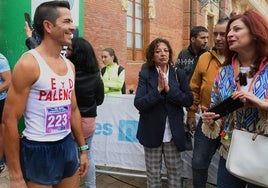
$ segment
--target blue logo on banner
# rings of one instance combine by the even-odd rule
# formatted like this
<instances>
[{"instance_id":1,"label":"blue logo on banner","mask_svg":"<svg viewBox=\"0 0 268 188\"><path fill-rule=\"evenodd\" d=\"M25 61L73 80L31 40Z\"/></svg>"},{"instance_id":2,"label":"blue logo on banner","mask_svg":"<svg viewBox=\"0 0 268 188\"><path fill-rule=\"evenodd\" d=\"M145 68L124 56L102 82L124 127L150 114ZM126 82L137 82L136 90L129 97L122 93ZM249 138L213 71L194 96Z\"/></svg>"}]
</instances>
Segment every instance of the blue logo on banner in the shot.
<instances>
[{"instance_id":1,"label":"blue logo on banner","mask_svg":"<svg viewBox=\"0 0 268 188\"><path fill-rule=\"evenodd\" d=\"M103 123L105 124L97 123L96 122L96 126L95 135L100 135L109 136L113 134L113 125L109 123Z\"/></svg>"},{"instance_id":2,"label":"blue logo on banner","mask_svg":"<svg viewBox=\"0 0 268 188\"><path fill-rule=\"evenodd\" d=\"M120 120L119 123L119 130L118 139L119 141L134 142L138 142L137 138L136 137L137 130L138 126L138 122L134 120Z\"/></svg>"}]
</instances>

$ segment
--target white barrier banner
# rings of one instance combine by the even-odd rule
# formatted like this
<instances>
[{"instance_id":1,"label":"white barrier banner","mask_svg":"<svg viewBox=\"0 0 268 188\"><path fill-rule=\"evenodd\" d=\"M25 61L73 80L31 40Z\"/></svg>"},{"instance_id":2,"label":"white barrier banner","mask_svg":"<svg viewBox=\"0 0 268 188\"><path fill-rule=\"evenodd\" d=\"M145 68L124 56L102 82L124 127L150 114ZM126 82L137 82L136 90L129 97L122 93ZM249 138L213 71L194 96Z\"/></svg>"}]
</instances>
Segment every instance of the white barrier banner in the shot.
<instances>
[{"instance_id":1,"label":"white barrier banner","mask_svg":"<svg viewBox=\"0 0 268 188\"><path fill-rule=\"evenodd\" d=\"M138 170L145 171L145 163L143 146L139 144L136 135L139 117L139 113L134 106L134 95L106 95L102 105L98 106L96 122L96 130L93 139L92 148L94 157L95 165L124 168L122 169ZM182 159L183 163L182 168L182 177L188 178L192 177L191 167L192 151L182 152ZM217 166L219 157L218 152L212 160L209 170L208 178L208 182L216 184Z\"/></svg>"},{"instance_id":2,"label":"white barrier banner","mask_svg":"<svg viewBox=\"0 0 268 188\"><path fill-rule=\"evenodd\" d=\"M134 95L106 95L103 104L98 107L97 114L98 114L97 118L96 129L92 144L94 156L94 158L96 165L109 166L135 170L145 170L144 152L142 147L136 138L136 135L138 124L139 113L133 104L134 100Z\"/></svg>"}]
</instances>

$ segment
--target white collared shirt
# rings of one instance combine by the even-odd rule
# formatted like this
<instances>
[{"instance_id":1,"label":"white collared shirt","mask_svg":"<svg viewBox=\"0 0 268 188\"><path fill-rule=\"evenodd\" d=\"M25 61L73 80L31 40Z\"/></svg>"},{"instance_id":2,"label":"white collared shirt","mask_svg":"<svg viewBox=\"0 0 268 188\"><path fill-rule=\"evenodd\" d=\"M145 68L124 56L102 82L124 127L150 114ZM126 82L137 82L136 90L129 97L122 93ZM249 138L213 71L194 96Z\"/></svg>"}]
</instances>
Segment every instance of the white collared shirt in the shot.
<instances>
[{"instance_id":1,"label":"white collared shirt","mask_svg":"<svg viewBox=\"0 0 268 188\"><path fill-rule=\"evenodd\" d=\"M170 142L172 138L172 136L170 126L168 119L168 116L166 119L165 129L163 138L163 142ZM168 83L169 81L169 67L168 65L167 73L165 73L165 77ZM156 66L156 68L159 73L159 70Z\"/></svg>"}]
</instances>

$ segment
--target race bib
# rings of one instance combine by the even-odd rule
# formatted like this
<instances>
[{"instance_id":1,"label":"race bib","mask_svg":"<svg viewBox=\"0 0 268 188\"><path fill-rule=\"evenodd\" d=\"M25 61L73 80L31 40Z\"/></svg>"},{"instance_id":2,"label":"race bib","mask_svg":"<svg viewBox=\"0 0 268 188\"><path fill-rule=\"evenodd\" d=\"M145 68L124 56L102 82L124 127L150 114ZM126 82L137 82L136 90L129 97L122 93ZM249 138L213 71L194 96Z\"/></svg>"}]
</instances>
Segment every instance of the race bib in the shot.
<instances>
[{"instance_id":1,"label":"race bib","mask_svg":"<svg viewBox=\"0 0 268 188\"><path fill-rule=\"evenodd\" d=\"M44 131L48 134L53 133L66 131L70 129L70 116L71 112L70 109L70 105L64 105L66 106L51 107L47 107L45 117L46 115L45 121L46 119L45 124L46 130Z\"/></svg>"}]
</instances>

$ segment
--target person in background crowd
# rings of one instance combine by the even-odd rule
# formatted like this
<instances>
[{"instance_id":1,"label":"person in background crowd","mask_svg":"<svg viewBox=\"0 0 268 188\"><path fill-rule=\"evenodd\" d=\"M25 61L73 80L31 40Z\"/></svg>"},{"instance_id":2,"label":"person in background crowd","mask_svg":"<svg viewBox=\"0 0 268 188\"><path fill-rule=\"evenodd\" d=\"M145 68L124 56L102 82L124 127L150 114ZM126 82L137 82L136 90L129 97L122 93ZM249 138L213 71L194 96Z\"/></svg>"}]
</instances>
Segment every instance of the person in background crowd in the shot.
<instances>
[{"instance_id":1,"label":"person in background crowd","mask_svg":"<svg viewBox=\"0 0 268 188\"><path fill-rule=\"evenodd\" d=\"M239 99L245 103L243 107L231 113L226 116L215 121L213 119L220 116L212 112L208 112L206 107L203 106L202 120L203 120L202 130L205 135L213 139L217 139L219 134L221 137L220 158L217 177L217 188L254 188L259 186L248 183L243 180L236 177L227 171L226 166L226 162L233 129L242 129L250 132L254 132L268 134L268 127L267 123L268 115L268 59L268 22L261 14L253 10L248 10L241 14L234 15L227 24L226 33L226 37L227 43L225 49L225 61L223 66L216 75L211 95L211 99L212 105L217 104L231 95L235 99ZM240 156L242 161L244 156ZM251 169L256 171L259 169Z\"/></svg>"},{"instance_id":2,"label":"person in background crowd","mask_svg":"<svg viewBox=\"0 0 268 188\"><path fill-rule=\"evenodd\" d=\"M209 47L207 46L208 40L208 35L209 37L208 31L205 27L201 26L196 26L191 29L190 34L190 44L187 48L182 50L179 54L177 59L176 66L178 68L180 68L186 71L186 74L188 83L190 83L190 80L195 68L197 62L200 55L205 52L209 50Z\"/></svg>"},{"instance_id":3,"label":"person in background crowd","mask_svg":"<svg viewBox=\"0 0 268 188\"><path fill-rule=\"evenodd\" d=\"M25 53L22 56L15 65L3 112L3 127L4 149L9 171L10 183L10 188L39 188L43 187L64 188L79 188L79 175L82 177L86 174L89 166L87 153L88 146L83 137L81 117L76 101L76 96L74 90L74 84L75 72L73 64L60 54L63 45L71 45L72 32L75 28L73 24L70 9L70 4L66 1L49 1L41 4L37 7L34 18L34 25L42 40L41 44L36 48ZM18 130L18 122L23 113L24 117L25 128L23 131L23 136L20 140ZM79 150L80 154L78 159L77 150Z\"/></svg>"},{"instance_id":4,"label":"person in background crowd","mask_svg":"<svg viewBox=\"0 0 268 188\"><path fill-rule=\"evenodd\" d=\"M102 79L104 84L104 88L105 94L124 94L126 93L125 88L125 72L124 68L120 65L118 63L118 59L115 53L114 49L110 48L105 48L102 52L102 53L101 57L104 64L105 65L101 70Z\"/></svg>"},{"instance_id":5,"label":"person in background crowd","mask_svg":"<svg viewBox=\"0 0 268 188\"><path fill-rule=\"evenodd\" d=\"M209 50L209 47L207 46L208 38L208 31L205 27L201 26L196 26L191 29L190 34L190 45L186 48L182 50L181 51L178 56L176 64L176 68L182 69L186 72L187 82L189 84L190 84L190 80L195 69L199 56L203 53ZM189 129L189 125L187 125L186 118L184 117L185 126L185 130ZM183 108L184 114L188 115L187 114L186 108Z\"/></svg>"},{"instance_id":6,"label":"person in background crowd","mask_svg":"<svg viewBox=\"0 0 268 188\"><path fill-rule=\"evenodd\" d=\"M96 127L97 106L102 104L104 97L104 86L101 78L97 59L94 50L92 46L89 42L82 38L76 38L76 37L72 39L72 44L67 47L66 57L72 61L75 67L76 72L75 81L75 91L79 110L82 117L82 126L84 137L89 147L88 154L89 158L90 166L85 178L85 182L86 188L96 188L96 178L94 160L92 154L91 144Z\"/></svg>"},{"instance_id":7,"label":"person in background crowd","mask_svg":"<svg viewBox=\"0 0 268 188\"><path fill-rule=\"evenodd\" d=\"M148 45L146 52L146 62L143 66L139 74L139 78L138 85L134 100L134 106L138 109L140 116L138 125L137 138L144 147L147 179L147 188L158 188L162 187L161 182L161 173L162 157L164 159L167 170L167 175L169 188L175 188L180 187L181 174L182 170L182 165L180 153L185 150L185 143L183 119L183 106L191 107L193 100L193 96L187 81L186 80L185 71L177 69L178 74L182 74L181 76L185 80L178 83L177 74L173 66L172 56L173 54L170 44L166 39L157 38Z\"/></svg>"},{"instance_id":8,"label":"person in background crowd","mask_svg":"<svg viewBox=\"0 0 268 188\"><path fill-rule=\"evenodd\" d=\"M7 91L9 87L11 79L11 72L9 64L7 59L4 55L0 53L0 174L6 170L7 168L3 160L4 153L3 144L2 125L2 114L6 96L7 96Z\"/></svg>"},{"instance_id":9,"label":"person in background crowd","mask_svg":"<svg viewBox=\"0 0 268 188\"><path fill-rule=\"evenodd\" d=\"M36 48L41 42L40 36L36 33L36 31L31 29L30 26L29 26L27 21L25 21L25 24L24 29L26 37L25 44L29 50L32 49Z\"/></svg>"},{"instance_id":10,"label":"person in background crowd","mask_svg":"<svg viewBox=\"0 0 268 188\"><path fill-rule=\"evenodd\" d=\"M208 169L212 158L218 148L220 144L220 139L210 139L205 136L202 132L201 127L202 123L202 119L200 118L196 130L196 115L200 110L200 106L204 106L209 108L210 104L210 100L211 90L213 85L214 77L225 60L223 52L225 45L225 32L227 24L229 20L228 18L223 18L225 19L220 19L214 27L213 36L214 43L215 45L213 49L209 51L204 53L200 56L190 82L190 86L192 90L194 98L193 105L189 108L187 108L187 124L190 131L195 131L194 138L194 144L192 164L192 170L193 184L194 188L205 188L208 176Z\"/></svg>"}]
</instances>

